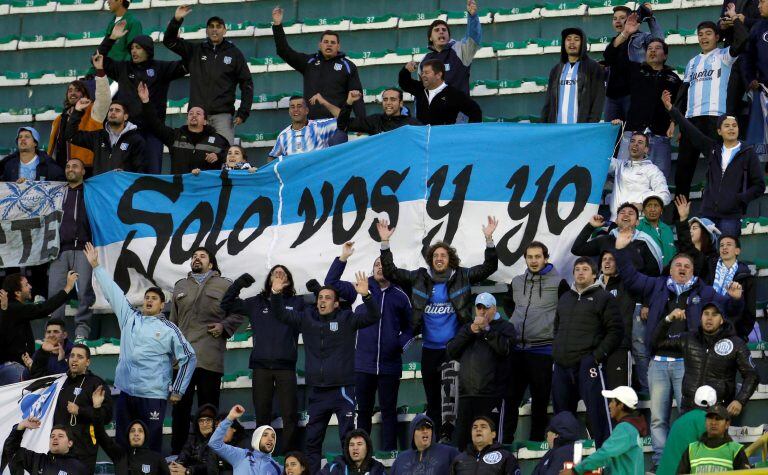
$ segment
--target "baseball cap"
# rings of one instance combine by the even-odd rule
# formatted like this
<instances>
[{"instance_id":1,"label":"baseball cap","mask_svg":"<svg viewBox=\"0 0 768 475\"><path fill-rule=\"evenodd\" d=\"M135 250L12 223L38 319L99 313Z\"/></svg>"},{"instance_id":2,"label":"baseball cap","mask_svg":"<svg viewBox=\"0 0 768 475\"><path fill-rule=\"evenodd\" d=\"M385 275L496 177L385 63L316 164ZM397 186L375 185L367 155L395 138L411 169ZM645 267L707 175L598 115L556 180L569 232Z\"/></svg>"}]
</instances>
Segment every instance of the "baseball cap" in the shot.
<instances>
[{"instance_id":1,"label":"baseball cap","mask_svg":"<svg viewBox=\"0 0 768 475\"><path fill-rule=\"evenodd\" d=\"M717 397L715 389L708 385L703 385L696 390L694 398L695 404L701 407L706 408L715 405L717 401Z\"/></svg>"},{"instance_id":2,"label":"baseball cap","mask_svg":"<svg viewBox=\"0 0 768 475\"><path fill-rule=\"evenodd\" d=\"M415 429L425 428L425 427L430 429L434 428L432 422L426 417L421 420L418 423L415 427Z\"/></svg>"},{"instance_id":3,"label":"baseball cap","mask_svg":"<svg viewBox=\"0 0 768 475\"><path fill-rule=\"evenodd\" d=\"M206 27L210 25L210 24L214 22L219 23L223 25L225 25L225 22L221 17L217 16L211 16L206 22Z\"/></svg>"},{"instance_id":4,"label":"baseball cap","mask_svg":"<svg viewBox=\"0 0 768 475\"><path fill-rule=\"evenodd\" d=\"M706 413L707 416L712 415L716 415L726 420L731 420L731 416L725 407L719 404L715 404L715 405L708 407Z\"/></svg>"},{"instance_id":5,"label":"baseball cap","mask_svg":"<svg viewBox=\"0 0 768 475\"><path fill-rule=\"evenodd\" d=\"M496 305L496 300L494 296L488 292L484 292L477 296L475 301L475 305L481 305L484 307L488 308Z\"/></svg>"},{"instance_id":6,"label":"baseball cap","mask_svg":"<svg viewBox=\"0 0 768 475\"><path fill-rule=\"evenodd\" d=\"M611 390L604 390L601 392L604 397L610 399L616 399L618 400L631 409L635 409L638 402L638 397L635 391L631 387L625 386L619 386Z\"/></svg>"}]
</instances>

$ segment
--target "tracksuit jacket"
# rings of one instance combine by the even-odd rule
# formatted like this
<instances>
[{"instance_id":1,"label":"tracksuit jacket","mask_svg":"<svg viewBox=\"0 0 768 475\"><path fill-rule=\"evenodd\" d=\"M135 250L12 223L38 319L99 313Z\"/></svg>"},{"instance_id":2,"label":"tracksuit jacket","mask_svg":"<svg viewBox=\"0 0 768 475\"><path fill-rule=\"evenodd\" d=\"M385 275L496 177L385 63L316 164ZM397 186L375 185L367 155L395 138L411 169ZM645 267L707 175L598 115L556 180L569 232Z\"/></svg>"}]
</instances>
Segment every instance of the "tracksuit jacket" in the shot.
<instances>
[{"instance_id":1,"label":"tracksuit jacket","mask_svg":"<svg viewBox=\"0 0 768 475\"><path fill-rule=\"evenodd\" d=\"M334 58L326 59L319 51L313 54L307 54L293 50L289 45L282 25L273 25L272 29L277 55L303 76L303 97L307 100L319 92L328 101L340 108L346 102L349 91L354 90L363 90L356 65L349 60L343 52L339 52ZM309 104L309 118L314 120L333 117L325 107L318 103L314 105ZM365 105L363 101L359 100L352 105L356 118L366 117Z\"/></svg>"},{"instance_id":2,"label":"tracksuit jacket","mask_svg":"<svg viewBox=\"0 0 768 475\"><path fill-rule=\"evenodd\" d=\"M36 171L36 179L42 181L65 181L65 177L64 172L47 153L41 150L37 150L38 163ZM11 182L15 182L19 179L20 158L18 150L4 157L0 162L0 181Z\"/></svg>"},{"instance_id":3,"label":"tracksuit jacket","mask_svg":"<svg viewBox=\"0 0 768 475\"><path fill-rule=\"evenodd\" d=\"M120 288L109 276L103 266L99 266L93 271L102 291L117 317L120 329L120 344L121 352L115 372L115 387L131 396L152 399L168 399L169 392L183 395L191 380L196 364L195 352L176 325L170 322L161 314L157 316L145 316L131 306ZM173 370L173 358L178 362L178 373L174 381L170 381Z\"/></svg>"},{"instance_id":4,"label":"tracksuit jacket","mask_svg":"<svg viewBox=\"0 0 768 475\"><path fill-rule=\"evenodd\" d=\"M21 447L24 430L17 430L18 424L14 424L3 446L2 465L3 469L7 466L11 475L23 475L27 473L34 475L86 475L90 473L90 469L80 462L72 452L61 455L56 455L49 453L40 453Z\"/></svg>"},{"instance_id":5,"label":"tracksuit jacket","mask_svg":"<svg viewBox=\"0 0 768 475\"><path fill-rule=\"evenodd\" d=\"M387 374L400 376L402 372L402 350L413 337L410 322L412 308L408 295L398 286L391 283L386 289L382 289L373 277L368 277L369 288L382 316L377 324L359 330L357 335L355 357L355 371L370 374ZM339 293L340 297L348 302L353 303L358 295L352 283L340 280L347 263L335 258L326 276L324 284L334 287Z\"/></svg>"},{"instance_id":6,"label":"tracksuit jacket","mask_svg":"<svg viewBox=\"0 0 768 475\"><path fill-rule=\"evenodd\" d=\"M426 91L421 81L413 79L410 72L405 68L401 68L399 75L398 83L402 90L413 95L416 109L416 117L421 124L436 125L446 125L455 124L459 113L465 114L468 118L468 122L473 123L482 122L482 111L479 105L467 94L448 84L429 101Z\"/></svg>"},{"instance_id":7,"label":"tracksuit jacket","mask_svg":"<svg viewBox=\"0 0 768 475\"><path fill-rule=\"evenodd\" d=\"M190 74L190 98L189 107L200 106L209 116L223 113L234 114L245 122L249 116L254 94L253 83L247 61L241 51L229 40L224 39L219 45L215 46L207 39L201 42L193 43L179 38L179 29L183 23L172 17L164 34L163 43L167 48L180 56ZM239 108L235 112L236 89L239 84L241 100Z\"/></svg>"},{"instance_id":8,"label":"tracksuit jacket","mask_svg":"<svg viewBox=\"0 0 768 475\"><path fill-rule=\"evenodd\" d=\"M237 447L224 443L224 439L228 428L234 423L226 417L218 426L211 437L208 443L209 447L220 457L233 466L233 475L281 475L283 472L283 467L278 464L269 453L264 453L254 449L248 449Z\"/></svg>"},{"instance_id":9,"label":"tracksuit jacket","mask_svg":"<svg viewBox=\"0 0 768 475\"><path fill-rule=\"evenodd\" d=\"M129 428L138 423L143 427L145 435L144 444L140 447L133 447L125 448L118 444L113 438L108 436L103 426L104 421L94 425L94 435L99 445L113 462L115 475L169 475L170 472L165 458L160 454L148 448L149 431L145 423L139 420L134 420L127 427Z\"/></svg>"},{"instance_id":10,"label":"tracksuit jacket","mask_svg":"<svg viewBox=\"0 0 768 475\"><path fill-rule=\"evenodd\" d=\"M129 121L125 123L124 128L113 146L110 139L109 125L105 124L106 128L94 131L79 130L79 126L83 115L83 111L72 110L65 133L65 140L70 141L74 144L92 151L94 155L93 162L93 174L96 175L118 169L130 172L142 173L145 168L145 142L136 125Z\"/></svg>"},{"instance_id":11,"label":"tracksuit jacket","mask_svg":"<svg viewBox=\"0 0 768 475\"><path fill-rule=\"evenodd\" d=\"M606 467L607 473L626 475L645 475L644 458L641 437L647 436L647 427L644 416L626 416L614 428L609 438L591 455L574 467L574 471L579 474L602 467Z\"/></svg>"},{"instance_id":12,"label":"tracksuit jacket","mask_svg":"<svg viewBox=\"0 0 768 475\"><path fill-rule=\"evenodd\" d=\"M417 450L414 440L416 428L425 420L434 427L432 420L424 414L417 414L409 425L410 449L399 452L390 470L390 475L443 475L449 473L451 464L454 458L459 455L459 451L454 447L436 442L436 437L433 433L432 444L422 452Z\"/></svg>"},{"instance_id":13,"label":"tracksuit jacket","mask_svg":"<svg viewBox=\"0 0 768 475\"><path fill-rule=\"evenodd\" d=\"M378 306L371 296L363 299L364 305L359 306L355 311L338 309L325 316L320 315L317 309L308 307L301 311L285 309L282 294L272 294L270 301L272 312L277 319L299 330L303 335L305 351L306 381L308 386L326 388L354 385L355 381L354 370L355 341L358 330L375 324L380 320L381 316Z\"/></svg>"},{"instance_id":14,"label":"tracksuit jacket","mask_svg":"<svg viewBox=\"0 0 768 475\"><path fill-rule=\"evenodd\" d=\"M429 60L437 59L445 64L445 82L467 95L470 93L469 82L471 64L477 51L481 47L482 37L482 28L479 17L476 13L475 15L467 15L467 29L464 37L461 41L452 40L439 52L430 45L429 50L421 61L420 65ZM419 66L419 75L422 70Z\"/></svg>"}]
</instances>

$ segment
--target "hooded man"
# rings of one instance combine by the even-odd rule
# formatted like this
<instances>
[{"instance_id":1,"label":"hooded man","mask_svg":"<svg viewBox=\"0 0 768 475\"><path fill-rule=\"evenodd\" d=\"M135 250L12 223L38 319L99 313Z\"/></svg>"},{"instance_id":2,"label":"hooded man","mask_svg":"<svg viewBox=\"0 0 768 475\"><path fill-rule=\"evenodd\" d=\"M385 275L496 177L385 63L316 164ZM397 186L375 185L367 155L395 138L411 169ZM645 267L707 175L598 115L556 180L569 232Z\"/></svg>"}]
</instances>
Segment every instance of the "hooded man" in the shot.
<instances>
[{"instance_id":1,"label":"hooded man","mask_svg":"<svg viewBox=\"0 0 768 475\"><path fill-rule=\"evenodd\" d=\"M233 475L279 475L283 474L283 468L271 457L276 445L276 432L272 427L267 425L258 427L253 433L251 445L251 449L237 447L224 443L224 437L236 419L242 416L245 411L241 405L234 405L224 420L220 423L208 442L209 447L220 457L233 466Z\"/></svg>"},{"instance_id":2,"label":"hooded man","mask_svg":"<svg viewBox=\"0 0 768 475\"><path fill-rule=\"evenodd\" d=\"M518 461L514 455L502 447L500 443L494 441L497 434L494 422L489 418L482 416L476 418L472 423L472 442L466 448L465 452L460 453L453 461L451 465L450 475L474 475L478 474L497 475L522 475Z\"/></svg>"},{"instance_id":3,"label":"hooded man","mask_svg":"<svg viewBox=\"0 0 768 475\"><path fill-rule=\"evenodd\" d=\"M65 177L63 171L47 153L39 149L40 141L39 131L30 126L21 126L17 131L16 144L18 149L0 160L0 181L20 183L27 181L64 181Z\"/></svg>"},{"instance_id":4,"label":"hooded man","mask_svg":"<svg viewBox=\"0 0 768 475\"><path fill-rule=\"evenodd\" d=\"M35 452L21 446L23 436L26 429L39 429L42 421L32 416L14 425L3 446L2 463L2 468L8 467L10 475L22 475L26 473L41 475L60 475L64 473L71 475L87 475L91 471L82 464L71 451L73 444L69 431L65 425L55 425L51 430L49 446L49 452L44 454Z\"/></svg>"},{"instance_id":5,"label":"hooded man","mask_svg":"<svg viewBox=\"0 0 768 475\"><path fill-rule=\"evenodd\" d=\"M649 136L642 132L633 132L630 139L628 159L612 161L615 178L611 204L612 215L615 215L623 203L633 203L637 207L641 207L648 197L657 197L662 201L662 205L668 205L672 200L664 174L648 157L650 142Z\"/></svg>"},{"instance_id":6,"label":"hooded man","mask_svg":"<svg viewBox=\"0 0 768 475\"><path fill-rule=\"evenodd\" d=\"M381 463L373 458L373 444L367 432L361 429L355 429L347 434L343 447L344 455L339 455L331 462L327 463L321 472L321 475L386 475L386 469Z\"/></svg>"},{"instance_id":7,"label":"hooded man","mask_svg":"<svg viewBox=\"0 0 768 475\"><path fill-rule=\"evenodd\" d=\"M559 475L560 471L564 469L566 462L573 462L575 459L575 450L581 450L581 445L576 449L575 442L582 439L583 427L573 413L567 411L563 411L555 415L551 420L546 430L546 434L549 450L540 460L534 468L531 475Z\"/></svg>"},{"instance_id":8,"label":"hooded man","mask_svg":"<svg viewBox=\"0 0 768 475\"><path fill-rule=\"evenodd\" d=\"M747 470L751 468L743 445L732 440L728 433L732 417L730 411L718 404L708 408L706 412L706 431L699 440L691 443L683 454L677 469L678 474L723 472L734 470Z\"/></svg>"},{"instance_id":9,"label":"hooded man","mask_svg":"<svg viewBox=\"0 0 768 475\"><path fill-rule=\"evenodd\" d=\"M144 35L135 36L129 43L131 59L127 61L115 61L108 56L114 44L128 33L122 24L118 24L99 46L99 51L104 57L104 69L108 77L118 83L118 91L115 99L125 103L128 109L128 113L139 128L146 143L147 173L157 174L161 172L163 145L159 138L148 128L142 115L142 104L136 92L139 83L147 84L150 95L150 101L159 120L165 121L168 92L171 81L184 76L189 72L182 61L160 61L154 59L154 43L151 37Z\"/></svg>"},{"instance_id":10,"label":"hooded man","mask_svg":"<svg viewBox=\"0 0 768 475\"><path fill-rule=\"evenodd\" d=\"M408 427L411 438L410 449L400 452L391 468L390 475L411 475L415 474L434 475L448 474L453 459L460 453L455 447L436 442L433 421L424 414L417 414Z\"/></svg>"},{"instance_id":11,"label":"hooded man","mask_svg":"<svg viewBox=\"0 0 768 475\"><path fill-rule=\"evenodd\" d=\"M218 410L213 404L204 404L199 407L195 418L193 431L186 440L186 442L177 459L170 464L169 468L172 475L205 475L209 473L214 473L219 466L219 460L208 444L218 422Z\"/></svg>"},{"instance_id":12,"label":"hooded man","mask_svg":"<svg viewBox=\"0 0 768 475\"><path fill-rule=\"evenodd\" d=\"M582 30L578 28L565 28L561 34L561 60L550 71L547 90L545 94L545 102L541 114L541 121L547 123L572 124L590 122L599 122L602 113L605 96L605 84L603 67L587 56L587 40Z\"/></svg>"}]
</instances>

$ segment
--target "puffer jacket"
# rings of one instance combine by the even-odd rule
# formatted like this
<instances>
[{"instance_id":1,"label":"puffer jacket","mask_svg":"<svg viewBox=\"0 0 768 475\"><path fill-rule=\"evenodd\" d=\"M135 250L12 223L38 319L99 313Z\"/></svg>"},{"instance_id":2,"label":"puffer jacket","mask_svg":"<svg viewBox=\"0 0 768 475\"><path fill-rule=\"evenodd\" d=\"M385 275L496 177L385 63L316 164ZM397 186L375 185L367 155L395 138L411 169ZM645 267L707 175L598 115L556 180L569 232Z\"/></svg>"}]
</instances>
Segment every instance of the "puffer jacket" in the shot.
<instances>
[{"instance_id":1,"label":"puffer jacket","mask_svg":"<svg viewBox=\"0 0 768 475\"><path fill-rule=\"evenodd\" d=\"M663 173L654 163L647 159L637 160L627 159L625 160L616 160L615 179L611 204L611 215L615 218L618 208L625 203L643 203L646 198L653 196L660 197L665 206L671 202L672 196L668 188L667 181Z\"/></svg>"},{"instance_id":2,"label":"puffer jacket","mask_svg":"<svg viewBox=\"0 0 768 475\"><path fill-rule=\"evenodd\" d=\"M494 273L498 267L498 258L495 246L485 248L484 260L482 264L470 268L460 267L453 269L447 282L448 296L460 323L467 323L473 321L473 302L471 294L471 285L480 283ZM397 268L394 263L392 251L388 249L381 249L381 260L384 276L392 282L411 287L413 310L412 326L415 336L421 332L424 310L427 304L434 285L431 268L420 268L413 271Z\"/></svg>"},{"instance_id":3,"label":"puffer jacket","mask_svg":"<svg viewBox=\"0 0 768 475\"><path fill-rule=\"evenodd\" d=\"M153 451L147 447L149 437L145 437L144 444L140 447L132 447L126 448L120 445L112 438L107 435L102 422L94 425L94 434L98 443L113 462L115 475L169 475L169 469L165 459L161 454ZM138 419L128 425L129 430L136 422L142 426L145 434L149 433L146 424Z\"/></svg>"},{"instance_id":4,"label":"puffer jacket","mask_svg":"<svg viewBox=\"0 0 768 475\"><path fill-rule=\"evenodd\" d=\"M414 440L416 428L420 426L425 420L430 426L434 427L432 420L424 414L417 414L409 425L410 449L399 453L390 471L390 475L442 475L448 473L453 460L460 452L454 447L436 442L435 434L433 434L431 445L421 452L417 450Z\"/></svg>"},{"instance_id":5,"label":"puffer jacket","mask_svg":"<svg viewBox=\"0 0 768 475\"><path fill-rule=\"evenodd\" d=\"M526 269L525 273L514 277L509 285L505 306L505 311L509 316L509 322L513 325L519 340L516 344L517 349L526 349L551 345L554 337L554 324L557 305L561 292L567 289L567 285L552 264L547 264L543 269L535 274Z\"/></svg>"},{"instance_id":6,"label":"puffer jacket","mask_svg":"<svg viewBox=\"0 0 768 475\"><path fill-rule=\"evenodd\" d=\"M447 354L450 360L456 360L460 362L459 379L459 396L478 396L501 397L504 391L500 383L505 379L507 367L504 363L516 335L514 328L510 323L502 319L497 313L496 318L490 322L489 329L476 334L470 329L471 323L464 324L452 340L448 342L446 349Z\"/></svg>"},{"instance_id":7,"label":"puffer jacket","mask_svg":"<svg viewBox=\"0 0 768 475\"><path fill-rule=\"evenodd\" d=\"M370 436L363 430L355 429L347 433L343 444L344 450L343 455L339 455L331 462L327 463L320 473L322 475L386 475L386 469L380 461L373 459L374 449ZM365 458L359 467L356 467L349 453L349 441L355 437L362 437L365 441L367 450Z\"/></svg>"},{"instance_id":8,"label":"puffer jacket","mask_svg":"<svg viewBox=\"0 0 768 475\"><path fill-rule=\"evenodd\" d=\"M566 368L578 365L583 357L590 355L599 363L604 361L621 344L624 331L617 304L612 295L596 282L581 292L576 291L574 287L559 298L554 328L553 359L555 363Z\"/></svg>"},{"instance_id":9,"label":"puffer jacket","mask_svg":"<svg viewBox=\"0 0 768 475\"><path fill-rule=\"evenodd\" d=\"M694 397L696 389L704 385L712 386L717 392L718 403L726 406L735 400L745 405L758 386L758 376L748 348L744 342L736 336L732 323L726 320L724 324L715 334L707 335L700 326L696 331L691 331L669 338L668 331L671 324L663 319L657 328L654 343L658 349L668 349L682 351L685 364L685 373L682 384L683 402L683 411L695 407ZM741 374L743 380L740 391L736 393L736 372Z\"/></svg>"},{"instance_id":10,"label":"puffer jacket","mask_svg":"<svg viewBox=\"0 0 768 475\"><path fill-rule=\"evenodd\" d=\"M477 452L471 444L465 452L459 454L454 460L451 466L450 475L520 475L521 472L518 461L514 455L502 447L501 444L495 443Z\"/></svg>"},{"instance_id":11,"label":"puffer jacket","mask_svg":"<svg viewBox=\"0 0 768 475\"><path fill-rule=\"evenodd\" d=\"M246 319L243 315L235 313L227 313L221 309L220 304L224 294L230 286L231 281L221 276L217 270L211 270L209 275L199 285L190 272L187 277L176 282L171 301L171 310L169 320L178 326L184 336L194 349L197 356L197 366L206 370L218 373L224 373L224 354L226 350L226 340L235 333L239 325ZM218 338L213 337L208 331L208 324L222 323L224 333Z\"/></svg>"}]
</instances>

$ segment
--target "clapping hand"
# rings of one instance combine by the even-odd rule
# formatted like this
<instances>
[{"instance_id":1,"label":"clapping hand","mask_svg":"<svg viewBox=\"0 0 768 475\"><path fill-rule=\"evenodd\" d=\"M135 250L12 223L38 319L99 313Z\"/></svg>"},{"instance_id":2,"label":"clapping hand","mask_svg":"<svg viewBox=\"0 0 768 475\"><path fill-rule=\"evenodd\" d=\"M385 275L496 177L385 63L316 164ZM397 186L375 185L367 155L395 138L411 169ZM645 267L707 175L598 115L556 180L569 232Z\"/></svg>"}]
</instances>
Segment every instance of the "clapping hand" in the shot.
<instances>
[{"instance_id":1,"label":"clapping hand","mask_svg":"<svg viewBox=\"0 0 768 475\"><path fill-rule=\"evenodd\" d=\"M100 385L93 391L92 396L92 404L95 409L100 408L103 403L105 399L105 391L104 387Z\"/></svg>"},{"instance_id":2,"label":"clapping hand","mask_svg":"<svg viewBox=\"0 0 768 475\"><path fill-rule=\"evenodd\" d=\"M144 82L140 82L137 88L137 93L141 102L145 104L149 103L150 97L149 93L148 88Z\"/></svg>"}]
</instances>

